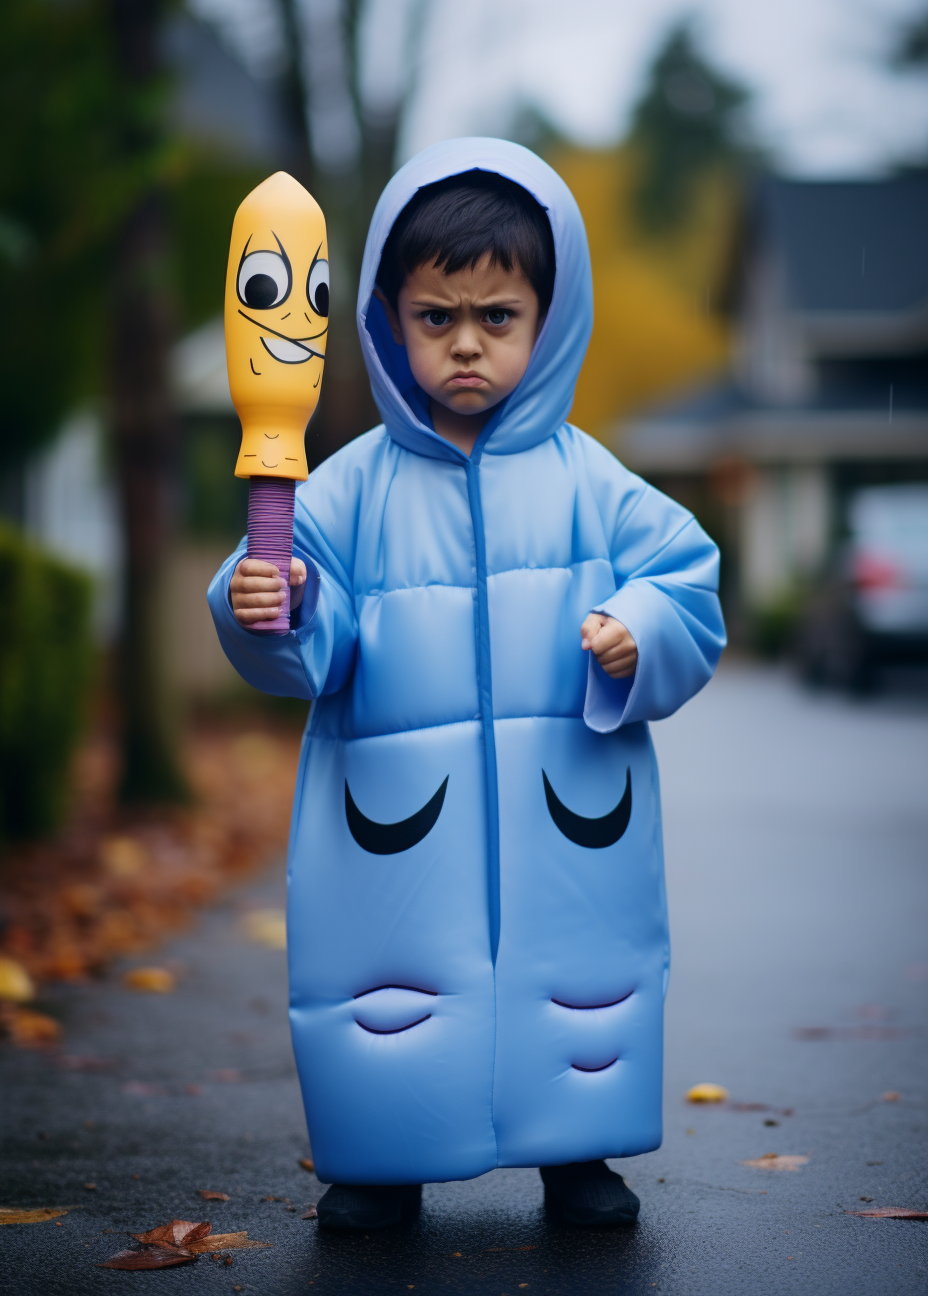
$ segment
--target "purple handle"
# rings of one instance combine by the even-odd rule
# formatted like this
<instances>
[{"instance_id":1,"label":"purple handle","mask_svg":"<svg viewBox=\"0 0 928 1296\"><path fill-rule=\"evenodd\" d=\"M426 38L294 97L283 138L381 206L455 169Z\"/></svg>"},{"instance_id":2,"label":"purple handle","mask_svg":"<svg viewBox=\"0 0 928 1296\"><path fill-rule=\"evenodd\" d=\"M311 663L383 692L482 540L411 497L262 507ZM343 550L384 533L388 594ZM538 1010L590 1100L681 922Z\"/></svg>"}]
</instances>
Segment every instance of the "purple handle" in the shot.
<instances>
[{"instance_id":1,"label":"purple handle","mask_svg":"<svg viewBox=\"0 0 928 1296\"><path fill-rule=\"evenodd\" d=\"M249 484L247 557L275 564L286 583L282 615L273 620L255 623L249 627L252 632L281 635L289 633L290 594L289 577L292 554L295 484L294 480L282 478L252 477Z\"/></svg>"}]
</instances>

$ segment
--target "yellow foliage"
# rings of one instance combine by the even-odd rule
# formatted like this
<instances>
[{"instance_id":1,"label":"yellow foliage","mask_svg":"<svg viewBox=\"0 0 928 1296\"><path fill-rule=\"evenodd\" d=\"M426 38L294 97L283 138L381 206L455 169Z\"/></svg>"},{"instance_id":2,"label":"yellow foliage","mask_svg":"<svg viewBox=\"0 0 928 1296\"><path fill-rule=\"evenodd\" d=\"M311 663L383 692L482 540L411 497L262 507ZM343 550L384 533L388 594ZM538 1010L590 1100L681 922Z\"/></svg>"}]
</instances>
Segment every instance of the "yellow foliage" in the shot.
<instances>
[{"instance_id":1,"label":"yellow foliage","mask_svg":"<svg viewBox=\"0 0 928 1296\"><path fill-rule=\"evenodd\" d=\"M725 1088L717 1084L705 1082L695 1085L686 1093L686 1100L691 1103L709 1103L724 1102L728 1100L729 1094Z\"/></svg>"},{"instance_id":2,"label":"yellow foliage","mask_svg":"<svg viewBox=\"0 0 928 1296\"><path fill-rule=\"evenodd\" d=\"M17 961L7 957L0 956L0 999L17 1002L26 1002L35 997L35 989L31 979L25 968Z\"/></svg>"},{"instance_id":3,"label":"yellow foliage","mask_svg":"<svg viewBox=\"0 0 928 1296\"><path fill-rule=\"evenodd\" d=\"M128 971L124 974L123 981L127 987L137 991L151 993L172 993L176 987L176 980L172 973L167 969L156 967L139 967Z\"/></svg>"},{"instance_id":4,"label":"yellow foliage","mask_svg":"<svg viewBox=\"0 0 928 1296\"><path fill-rule=\"evenodd\" d=\"M592 259L594 294L594 332L577 388L570 421L606 440L622 417L657 402L721 369L726 356L728 339L725 324L712 308L730 236L733 210L732 192L720 176L707 179L684 229L658 240L645 240L635 226L630 208L635 159L627 148L598 152L564 150L550 160L575 195L586 225Z\"/></svg>"}]
</instances>

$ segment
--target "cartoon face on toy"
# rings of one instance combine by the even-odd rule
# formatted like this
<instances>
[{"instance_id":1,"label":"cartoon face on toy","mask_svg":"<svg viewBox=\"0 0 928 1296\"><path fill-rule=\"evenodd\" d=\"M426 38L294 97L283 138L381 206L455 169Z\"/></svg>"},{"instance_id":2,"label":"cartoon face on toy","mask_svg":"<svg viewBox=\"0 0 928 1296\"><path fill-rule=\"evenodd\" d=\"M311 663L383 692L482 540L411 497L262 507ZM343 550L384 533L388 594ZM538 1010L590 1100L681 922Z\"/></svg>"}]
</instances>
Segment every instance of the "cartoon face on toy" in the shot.
<instances>
[{"instance_id":1,"label":"cartoon face on toy","mask_svg":"<svg viewBox=\"0 0 928 1296\"><path fill-rule=\"evenodd\" d=\"M329 305L329 268L324 214L312 196L287 173L277 172L252 191L239 207L233 225L225 295L225 337L230 390L244 433L234 475L241 477L265 476L305 480L308 474L304 443L305 429L319 398L327 337Z\"/></svg>"}]
</instances>

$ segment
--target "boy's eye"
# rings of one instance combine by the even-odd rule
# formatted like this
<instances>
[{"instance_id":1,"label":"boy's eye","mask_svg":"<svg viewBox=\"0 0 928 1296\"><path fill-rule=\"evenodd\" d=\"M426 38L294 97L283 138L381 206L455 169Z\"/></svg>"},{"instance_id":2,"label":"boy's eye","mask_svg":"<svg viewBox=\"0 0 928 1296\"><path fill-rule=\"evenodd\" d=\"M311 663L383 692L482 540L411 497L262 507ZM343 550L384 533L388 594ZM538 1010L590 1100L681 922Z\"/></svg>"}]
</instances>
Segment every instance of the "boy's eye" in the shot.
<instances>
[{"instance_id":1,"label":"boy's eye","mask_svg":"<svg viewBox=\"0 0 928 1296\"><path fill-rule=\"evenodd\" d=\"M426 318L429 324L435 327L440 327L446 324L450 319L450 315L446 312L439 310L432 310L427 313Z\"/></svg>"},{"instance_id":2,"label":"boy's eye","mask_svg":"<svg viewBox=\"0 0 928 1296\"><path fill-rule=\"evenodd\" d=\"M509 312L501 308L495 308L487 311L485 318L490 325L498 326L508 322Z\"/></svg>"}]
</instances>

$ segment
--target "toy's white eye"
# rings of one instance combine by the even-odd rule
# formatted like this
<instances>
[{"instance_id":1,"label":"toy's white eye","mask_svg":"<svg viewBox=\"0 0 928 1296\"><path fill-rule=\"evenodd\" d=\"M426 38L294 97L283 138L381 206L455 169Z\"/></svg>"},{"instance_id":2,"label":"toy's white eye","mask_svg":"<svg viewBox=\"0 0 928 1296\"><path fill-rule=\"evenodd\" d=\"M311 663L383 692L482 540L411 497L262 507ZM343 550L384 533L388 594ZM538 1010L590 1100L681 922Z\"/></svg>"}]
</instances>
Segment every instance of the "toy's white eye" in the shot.
<instances>
[{"instance_id":1,"label":"toy's white eye","mask_svg":"<svg viewBox=\"0 0 928 1296\"><path fill-rule=\"evenodd\" d=\"M307 284L307 295L310 303L317 314L323 317L327 317L329 312L329 264L327 260L321 259L314 261L309 273Z\"/></svg>"},{"instance_id":2,"label":"toy's white eye","mask_svg":"<svg viewBox=\"0 0 928 1296\"><path fill-rule=\"evenodd\" d=\"M278 306L286 300L291 288L291 275L289 263L284 255L269 251L256 251L244 257L239 270L237 288L239 299L252 309L261 310Z\"/></svg>"}]
</instances>

